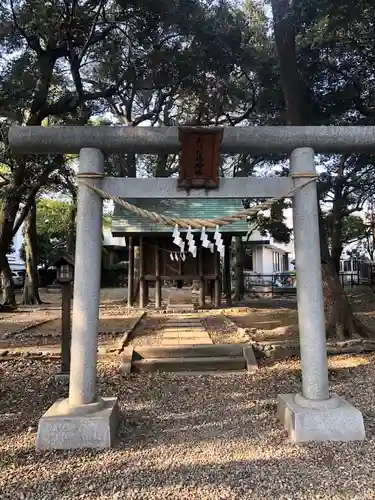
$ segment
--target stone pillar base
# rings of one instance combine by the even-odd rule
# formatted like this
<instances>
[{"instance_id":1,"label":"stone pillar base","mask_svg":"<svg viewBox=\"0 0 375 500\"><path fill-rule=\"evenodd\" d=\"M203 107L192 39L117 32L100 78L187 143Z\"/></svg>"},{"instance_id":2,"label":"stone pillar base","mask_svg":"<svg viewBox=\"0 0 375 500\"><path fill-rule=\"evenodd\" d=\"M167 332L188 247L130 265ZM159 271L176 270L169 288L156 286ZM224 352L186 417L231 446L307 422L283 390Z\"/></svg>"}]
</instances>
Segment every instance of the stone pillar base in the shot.
<instances>
[{"instance_id":1,"label":"stone pillar base","mask_svg":"<svg viewBox=\"0 0 375 500\"><path fill-rule=\"evenodd\" d=\"M290 438L295 442L320 441L353 441L365 439L365 431L363 419L361 412L352 405L333 393L328 401L317 402L306 400L300 395L290 394L282 394L278 396L278 416L281 422L287 430Z\"/></svg>"},{"instance_id":2,"label":"stone pillar base","mask_svg":"<svg viewBox=\"0 0 375 500\"><path fill-rule=\"evenodd\" d=\"M46 412L39 421L36 443L37 450L59 450L87 448L100 449L110 447L114 444L118 422L119 412L117 398L102 398L99 403L95 403L92 405L85 405L79 408L69 407L67 399L61 399L55 402Z\"/></svg>"}]
</instances>

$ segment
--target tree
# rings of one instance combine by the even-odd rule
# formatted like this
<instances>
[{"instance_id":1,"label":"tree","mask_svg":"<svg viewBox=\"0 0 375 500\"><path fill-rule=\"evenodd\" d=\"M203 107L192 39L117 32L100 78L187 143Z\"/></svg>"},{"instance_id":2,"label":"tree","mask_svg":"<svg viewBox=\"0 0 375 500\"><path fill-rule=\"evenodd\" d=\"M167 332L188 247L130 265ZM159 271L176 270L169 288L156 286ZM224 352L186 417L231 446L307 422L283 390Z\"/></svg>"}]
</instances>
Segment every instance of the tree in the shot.
<instances>
[{"instance_id":1,"label":"tree","mask_svg":"<svg viewBox=\"0 0 375 500\"><path fill-rule=\"evenodd\" d=\"M72 213L75 209L74 204L67 202L57 201L53 199L46 198L42 198L38 200L36 207L36 227L38 240L39 254L39 264L43 264L46 267L54 262L59 254L65 251L69 251L69 239L75 240L75 220L72 221ZM73 221L73 238L71 237L72 223Z\"/></svg>"},{"instance_id":2,"label":"tree","mask_svg":"<svg viewBox=\"0 0 375 500\"><path fill-rule=\"evenodd\" d=\"M9 149L6 136L9 122L5 119L0 125L3 139L0 143L0 161L7 169L2 175L2 180L0 188L1 207L0 220L0 270L6 275L4 279L7 284L3 289L3 304L15 305L15 297L13 291L9 266L6 258L6 254L14 236L18 231L28 215L29 211L33 204L37 193L47 183L50 176L55 170L59 169L64 162L62 155L52 155L43 159L36 155L21 159L13 157Z\"/></svg>"},{"instance_id":3,"label":"tree","mask_svg":"<svg viewBox=\"0 0 375 500\"><path fill-rule=\"evenodd\" d=\"M366 208L364 219L361 219L361 227L360 235L357 246L350 252L350 256L354 258L369 260L371 264L375 264L375 206L373 201L371 201Z\"/></svg>"},{"instance_id":4,"label":"tree","mask_svg":"<svg viewBox=\"0 0 375 500\"><path fill-rule=\"evenodd\" d=\"M243 106L244 99L233 94L228 96L226 86L231 76L237 83L237 92L247 83L253 84L239 66L245 52L251 57L252 52L241 38L245 24L242 14L223 1L216 6L195 0L151 2L147 0L134 0L118 3L107 0L80 3L55 0L48 2L11 0L0 5L1 25L0 52L9 55L1 69L0 103L4 119L28 125L67 123L85 124L92 114L100 115L109 110L124 124L135 126L147 120L155 124L162 111L176 107L176 100L183 101L191 90L198 96L211 99L217 118L222 115L229 120L226 107L230 99L236 99L239 109ZM50 182L50 175L63 163L63 158L48 161L37 157L11 158L5 146L6 155L12 165L8 183L3 195L4 204L0 232L0 269L6 269L5 249L33 206L39 189ZM125 162L117 161L120 171L132 176L136 175L136 157L128 155ZM30 238L35 237L35 218L30 211L28 223ZM201 98L198 103L200 121L207 115ZM27 251L31 260L35 243L30 239ZM29 276L31 281L36 281L36 276ZM27 178L29 174L33 176L34 182ZM14 296L8 299L14 302Z\"/></svg>"},{"instance_id":5,"label":"tree","mask_svg":"<svg viewBox=\"0 0 375 500\"><path fill-rule=\"evenodd\" d=\"M375 186L375 176L373 172L375 164L375 157L371 155L335 155L329 158L320 159L326 169L320 176L319 188L321 201L329 211L325 218L327 236L329 240L332 263L337 273L340 269L340 260L343 248L351 238L347 231L351 222L353 231L353 241L358 238L358 230L364 230L357 225L364 221L353 219L352 214L361 211L372 196Z\"/></svg>"},{"instance_id":6,"label":"tree","mask_svg":"<svg viewBox=\"0 0 375 500\"><path fill-rule=\"evenodd\" d=\"M314 42L322 33L316 34L318 23L330 22L326 10L331 8L322 2L310 3L303 4L286 0L271 0L274 24L274 32L279 61L281 83L285 99L286 113L286 123L293 125L303 125L328 122L332 123L339 117L343 120L346 110L340 108L339 112L335 107L338 97L337 92L333 92L331 88L314 87L311 80L315 77L315 86L317 82L317 71L308 74L307 67L302 64L306 61L307 45L307 41L311 43L311 37L315 35ZM346 338L356 334L369 335L369 330L358 319L353 313L332 264L322 217L321 218L321 246L327 334L331 336L336 335L341 338ZM315 69L320 61L321 54L313 45L314 50L309 52L310 60L315 58ZM304 30L306 43L301 50L302 54L299 60L298 45L302 38L298 36L300 31ZM332 92L334 97L326 100L326 107L320 102L322 93ZM353 104L350 100L345 100L345 105L353 111ZM311 28L306 37L306 26ZM314 14L307 18L306 11ZM317 95L313 92L318 88ZM341 14L335 18L336 22Z\"/></svg>"},{"instance_id":7,"label":"tree","mask_svg":"<svg viewBox=\"0 0 375 500\"><path fill-rule=\"evenodd\" d=\"M337 231L335 227L335 221L333 213L329 212L324 215L325 232L327 237L333 264L337 273L340 271L340 262L343 252L348 245L352 245L357 243L357 246L362 245L367 233L367 227L365 222L362 217L350 214L342 218L340 222L340 235L338 240Z\"/></svg>"},{"instance_id":8,"label":"tree","mask_svg":"<svg viewBox=\"0 0 375 500\"><path fill-rule=\"evenodd\" d=\"M26 263L27 273L22 301L23 303L34 304L41 302L38 291L38 281L32 278L39 273L37 273L38 266L42 266L46 269L53 264L61 253L68 250L69 242L72 238L71 232L72 228L72 210L74 213L74 204L66 202L62 202L47 198L40 198L36 203L35 209L33 208L29 213L24 231L25 242L21 250L21 253ZM75 219L73 222L73 231L75 234ZM32 252L28 251L31 246Z\"/></svg>"},{"instance_id":9,"label":"tree","mask_svg":"<svg viewBox=\"0 0 375 500\"><path fill-rule=\"evenodd\" d=\"M157 124L167 126L178 123L215 124L234 124L247 119L254 108L255 94L259 86L251 71L256 55L264 49L244 42L257 37L256 29L247 22L243 13L230 7L226 2L208 7L199 2L182 2L178 5L179 11L167 7L168 2L163 2L156 9L151 25L145 25L136 36L126 42L126 47L119 45L102 49L109 51L103 59L105 63L97 69L105 87L113 77L113 73L126 68L128 77L117 94L107 99L109 109L119 123L129 126L138 126L147 120L152 126ZM136 176L137 171L166 178L176 172L176 155L156 155L141 159L132 154L121 159L115 158L120 175ZM113 65L109 68L107 62L108 57L112 57ZM257 40L262 36L265 41L267 36L259 34Z\"/></svg>"}]
</instances>

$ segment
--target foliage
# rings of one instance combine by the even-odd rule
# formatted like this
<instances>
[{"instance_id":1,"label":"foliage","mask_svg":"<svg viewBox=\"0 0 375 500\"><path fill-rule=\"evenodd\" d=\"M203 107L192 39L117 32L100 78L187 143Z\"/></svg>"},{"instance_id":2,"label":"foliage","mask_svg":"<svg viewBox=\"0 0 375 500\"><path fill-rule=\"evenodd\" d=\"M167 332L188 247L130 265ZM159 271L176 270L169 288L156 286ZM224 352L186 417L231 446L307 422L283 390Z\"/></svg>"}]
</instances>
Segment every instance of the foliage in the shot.
<instances>
[{"instance_id":1,"label":"foliage","mask_svg":"<svg viewBox=\"0 0 375 500\"><path fill-rule=\"evenodd\" d=\"M371 264L375 262L375 206L373 200L366 208L364 219L362 221L362 229L360 238L358 238L358 243L354 249L350 252L348 252L349 255L356 258L361 258L364 260L370 260Z\"/></svg>"},{"instance_id":2,"label":"foliage","mask_svg":"<svg viewBox=\"0 0 375 500\"><path fill-rule=\"evenodd\" d=\"M369 6L366 0L352 7L352 2L347 0L342 8L333 11L333 4L324 0L313 2L309 0L271 0L275 41L279 63L280 77L285 103L285 122L291 125L338 124L357 124L372 123L371 109L373 96L368 88L363 92L373 79L368 61L364 61L367 52L373 50L368 42L373 36L373 23L364 26L361 11ZM373 332L353 314L336 272L342 245L341 239L342 229L342 214L345 209L339 189L335 194L332 212L334 217L331 248L336 254L331 256L321 217L320 239L324 297L327 335L342 338L350 338L355 335L366 336L374 336ZM364 69L363 78L358 83L355 78L362 69L362 62ZM351 24L357 28L357 38L353 38Z\"/></svg>"},{"instance_id":3,"label":"foliage","mask_svg":"<svg viewBox=\"0 0 375 500\"><path fill-rule=\"evenodd\" d=\"M280 202L274 203L268 214L261 212L254 216L251 216L248 221L252 231L258 229L261 235L264 236L271 235L278 243L290 243L292 230L286 225L285 220L284 209L288 207L288 203L281 199ZM245 209L248 209L252 205L251 200L247 199L242 201Z\"/></svg>"},{"instance_id":4,"label":"foliage","mask_svg":"<svg viewBox=\"0 0 375 500\"><path fill-rule=\"evenodd\" d=\"M66 249L67 237L71 227L71 215L72 205L66 202L61 202L46 198L42 198L37 201L37 209L36 224L39 255L39 264L46 266L53 264L59 254ZM23 246L23 258L25 258L25 250Z\"/></svg>"},{"instance_id":5,"label":"foliage","mask_svg":"<svg viewBox=\"0 0 375 500\"><path fill-rule=\"evenodd\" d=\"M0 68L0 104L3 135L0 144L0 196L3 200L3 215L0 230L0 258L26 214L30 203L38 193L68 192L75 197L72 159L61 155L13 157L7 147L6 132L10 122L32 125L70 123L97 125L104 122L108 124L166 126L184 123L206 125L269 124L374 124L374 59L373 50L375 6L367 0L341 2L337 10L329 0L272 0L274 15L273 35L262 4L254 0L209 2L201 0L186 0L151 2L147 0L92 0L83 2L26 0L1 3L0 9L0 48L3 58ZM336 259L349 237L346 233L352 214L364 207L374 188L374 156L353 154L343 156L319 156L319 162L323 171L320 182L320 194L324 209L328 211L326 226L331 244L331 252ZM177 174L177 155L113 155L106 157L106 171L112 175L135 177L141 175L165 177ZM283 156L252 157L247 154L222 159L221 176L261 175L272 170L278 175L288 174L288 167ZM288 241L290 233L283 219L282 207L288 206L280 202L273 207L269 216L261 215L255 220L262 233L268 232L278 241Z\"/></svg>"},{"instance_id":6,"label":"foliage","mask_svg":"<svg viewBox=\"0 0 375 500\"><path fill-rule=\"evenodd\" d=\"M252 68L256 60L262 63L265 73L270 69L259 54L270 45L266 33L259 28L259 19L254 30L240 10L223 1L213 4L198 0L150 2L146 0L115 1L99 0L81 2L57 0L50 0L46 3L39 0L11 0L0 4L0 49L3 59L0 69L0 104L3 133L0 163L9 166L7 179L0 180L0 195L4 200L0 231L0 270L5 268L5 253L13 236L29 212L39 191L56 183L52 178L58 172L58 181L70 192L74 192L68 158L61 156L15 158L7 146L7 128L10 122L30 125L85 124L93 117L111 113L111 120L131 126L147 123L171 123L176 116L180 119L191 115L191 107L200 124L205 120L234 124L248 118L254 107L256 76ZM132 154L122 158L118 156L107 163L121 175L136 176L138 159ZM253 96L248 103L246 89L250 89ZM167 171L159 161L159 171ZM28 228L36 222L30 218ZM27 252L32 252L35 245L31 245Z\"/></svg>"},{"instance_id":7,"label":"foliage","mask_svg":"<svg viewBox=\"0 0 375 500\"><path fill-rule=\"evenodd\" d=\"M365 222L362 217L350 214L342 218L342 223L341 242L344 247L362 241L365 236L367 231L367 227ZM332 235L333 229L333 222L334 218L332 212L325 213L324 219L327 237L330 244L331 244Z\"/></svg>"}]
</instances>

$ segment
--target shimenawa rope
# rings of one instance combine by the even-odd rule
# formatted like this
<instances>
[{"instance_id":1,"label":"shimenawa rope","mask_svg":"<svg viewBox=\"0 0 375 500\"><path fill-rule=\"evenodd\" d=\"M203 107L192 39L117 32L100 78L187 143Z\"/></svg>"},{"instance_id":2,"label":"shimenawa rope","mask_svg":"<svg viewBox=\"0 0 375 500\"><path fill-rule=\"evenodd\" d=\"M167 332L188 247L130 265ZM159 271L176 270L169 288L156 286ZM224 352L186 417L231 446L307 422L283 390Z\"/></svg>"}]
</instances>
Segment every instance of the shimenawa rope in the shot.
<instances>
[{"instance_id":1,"label":"shimenawa rope","mask_svg":"<svg viewBox=\"0 0 375 500\"><path fill-rule=\"evenodd\" d=\"M245 210L236 212L229 216L223 216L210 219L190 218L192 219L180 218L174 218L155 212L141 208L127 202L121 198L114 196L98 187L85 181L84 178L88 178L91 176L87 174L77 176L79 183L91 189L100 195L101 197L109 199L126 209L126 210L151 221L173 227L177 226L181 228L191 229L214 228L231 224L237 221L242 220L252 215L256 215L260 211L269 209L273 204L284 198L291 197L297 191L317 179L317 174L309 173L298 173L291 176L294 178L308 178L308 180L290 190L287 194L279 197L271 198L255 206Z\"/></svg>"}]
</instances>

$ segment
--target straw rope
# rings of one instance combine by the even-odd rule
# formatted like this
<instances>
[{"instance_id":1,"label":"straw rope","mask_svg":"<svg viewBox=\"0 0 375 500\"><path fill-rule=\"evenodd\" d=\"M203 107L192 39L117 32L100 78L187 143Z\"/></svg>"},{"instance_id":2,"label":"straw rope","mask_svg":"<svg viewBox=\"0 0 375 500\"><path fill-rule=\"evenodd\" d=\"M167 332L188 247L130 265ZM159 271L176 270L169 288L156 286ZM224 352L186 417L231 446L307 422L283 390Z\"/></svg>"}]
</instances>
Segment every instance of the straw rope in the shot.
<instances>
[{"instance_id":1,"label":"straw rope","mask_svg":"<svg viewBox=\"0 0 375 500\"><path fill-rule=\"evenodd\" d=\"M308 178L305 182L289 191L286 195L279 197L269 199L251 208L236 212L229 216L222 216L210 219L193 218L189 219L185 218L174 218L155 212L144 209L131 204L116 196L114 196L98 187L83 180L90 175L85 174L81 176L77 176L79 183L91 189L104 198L110 199L128 211L133 213L142 218L150 220L156 223L173 227L186 228L198 229L207 228L216 228L216 226L221 226L228 225L246 218L251 215L255 215L260 211L269 209L273 204L283 198L291 197L295 192L316 180L318 174L302 173L292 175L293 178Z\"/></svg>"}]
</instances>

